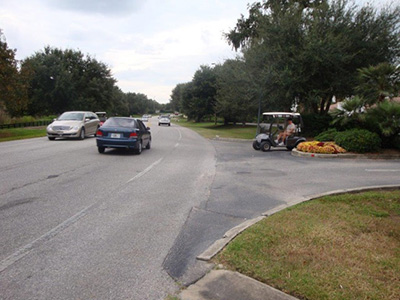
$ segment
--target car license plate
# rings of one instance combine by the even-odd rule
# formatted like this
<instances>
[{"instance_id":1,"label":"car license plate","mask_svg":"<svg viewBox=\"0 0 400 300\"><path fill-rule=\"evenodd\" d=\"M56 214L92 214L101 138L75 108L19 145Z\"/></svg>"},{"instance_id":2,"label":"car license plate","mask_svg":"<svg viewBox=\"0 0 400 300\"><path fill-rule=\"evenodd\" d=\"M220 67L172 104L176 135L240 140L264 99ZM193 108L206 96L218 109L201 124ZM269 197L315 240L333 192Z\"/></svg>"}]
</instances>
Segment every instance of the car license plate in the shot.
<instances>
[{"instance_id":1,"label":"car license plate","mask_svg":"<svg viewBox=\"0 0 400 300\"><path fill-rule=\"evenodd\" d=\"M111 133L111 138L120 138L121 136L121 134L117 133Z\"/></svg>"}]
</instances>

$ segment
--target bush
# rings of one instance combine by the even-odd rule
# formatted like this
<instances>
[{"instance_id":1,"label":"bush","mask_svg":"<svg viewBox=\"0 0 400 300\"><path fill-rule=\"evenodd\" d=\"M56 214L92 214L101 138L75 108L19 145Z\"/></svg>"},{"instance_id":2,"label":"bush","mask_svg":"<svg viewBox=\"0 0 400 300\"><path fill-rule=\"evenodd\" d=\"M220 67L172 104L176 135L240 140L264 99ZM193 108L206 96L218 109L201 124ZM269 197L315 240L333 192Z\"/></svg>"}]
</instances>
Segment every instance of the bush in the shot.
<instances>
[{"instance_id":1,"label":"bush","mask_svg":"<svg viewBox=\"0 0 400 300\"><path fill-rule=\"evenodd\" d=\"M338 132L335 137L335 141L338 145L351 152L363 153L368 152L373 152L379 150L381 145L381 140L378 134L362 129L354 129L345 131L341 132Z\"/></svg>"},{"instance_id":2,"label":"bush","mask_svg":"<svg viewBox=\"0 0 400 300\"><path fill-rule=\"evenodd\" d=\"M399 149L400 151L400 135L396 136L393 140L393 146L395 149Z\"/></svg>"},{"instance_id":3,"label":"bush","mask_svg":"<svg viewBox=\"0 0 400 300\"><path fill-rule=\"evenodd\" d=\"M315 136L315 140L324 142L329 141L335 141L335 138L338 132L335 128L333 128L318 134L320 135Z\"/></svg>"},{"instance_id":4,"label":"bush","mask_svg":"<svg viewBox=\"0 0 400 300\"><path fill-rule=\"evenodd\" d=\"M308 114L304 115L302 115L302 117L304 125L304 130L303 135L312 137L317 135L320 133L329 129L332 118L330 115Z\"/></svg>"},{"instance_id":5,"label":"bush","mask_svg":"<svg viewBox=\"0 0 400 300\"><path fill-rule=\"evenodd\" d=\"M366 125L365 129L378 133L382 140L382 148L399 148L400 122L400 104L395 102L385 101L380 103L375 107L368 110L366 116Z\"/></svg>"}]
</instances>

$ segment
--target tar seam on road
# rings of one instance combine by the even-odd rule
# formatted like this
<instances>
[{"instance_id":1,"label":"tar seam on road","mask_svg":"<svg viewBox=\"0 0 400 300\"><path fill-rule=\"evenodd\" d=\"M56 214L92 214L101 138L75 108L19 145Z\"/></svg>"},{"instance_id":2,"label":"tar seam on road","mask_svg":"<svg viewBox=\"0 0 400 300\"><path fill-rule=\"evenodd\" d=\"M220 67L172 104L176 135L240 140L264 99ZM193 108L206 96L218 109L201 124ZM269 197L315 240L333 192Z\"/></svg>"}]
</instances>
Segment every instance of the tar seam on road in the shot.
<instances>
[{"instance_id":1,"label":"tar seam on road","mask_svg":"<svg viewBox=\"0 0 400 300\"><path fill-rule=\"evenodd\" d=\"M2 272L10 266L18 261L28 254L32 250L45 242L49 240L68 227L79 220L81 218L86 215L88 210L93 207L97 203L94 203L79 212L73 216L49 231L37 239L26 245L20 248L15 252L0 262L0 273Z\"/></svg>"},{"instance_id":2,"label":"tar seam on road","mask_svg":"<svg viewBox=\"0 0 400 300\"><path fill-rule=\"evenodd\" d=\"M179 137L178 142L181 141L182 137L181 131L178 129L177 129L179 133Z\"/></svg>"},{"instance_id":3,"label":"tar seam on road","mask_svg":"<svg viewBox=\"0 0 400 300\"><path fill-rule=\"evenodd\" d=\"M155 162L148 167L146 169L139 173L135 176L126 182L129 183L141 177L147 173L155 166L159 164L163 159L164 158L161 158Z\"/></svg>"},{"instance_id":4,"label":"tar seam on road","mask_svg":"<svg viewBox=\"0 0 400 300\"><path fill-rule=\"evenodd\" d=\"M400 172L400 170L398 169L365 169L365 171L370 172Z\"/></svg>"}]
</instances>

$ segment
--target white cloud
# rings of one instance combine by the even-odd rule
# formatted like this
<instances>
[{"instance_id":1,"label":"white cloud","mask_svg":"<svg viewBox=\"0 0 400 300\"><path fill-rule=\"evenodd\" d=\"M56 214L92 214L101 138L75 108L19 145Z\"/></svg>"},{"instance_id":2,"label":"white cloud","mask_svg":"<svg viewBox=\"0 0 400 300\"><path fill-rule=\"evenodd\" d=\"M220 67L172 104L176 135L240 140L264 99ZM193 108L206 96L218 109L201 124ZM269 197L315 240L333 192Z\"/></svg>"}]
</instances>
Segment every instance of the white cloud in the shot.
<instances>
[{"instance_id":1,"label":"white cloud","mask_svg":"<svg viewBox=\"0 0 400 300\"><path fill-rule=\"evenodd\" d=\"M157 1L129 0L114 1L100 0L81 1L47 0L0 0L0 27L3 31L10 47L17 49L17 59L23 59L48 46L65 49L69 48L81 51L107 64L111 68L121 90L145 93L163 103L168 102L172 88L178 83L190 81L195 71L202 64L210 64L214 62L220 62L225 58L233 56L228 45L222 38L222 32L234 26L236 19L246 11L247 0L221 1L212 0L196 1L174 0Z\"/></svg>"},{"instance_id":2,"label":"white cloud","mask_svg":"<svg viewBox=\"0 0 400 300\"><path fill-rule=\"evenodd\" d=\"M129 14L138 10L141 8L145 1L143 0L120 0L116 1L104 0L67 0L69 1L61 0L47 0L46 3L50 6L62 10L68 10L81 12L87 14L93 14L98 13L106 15L122 15Z\"/></svg>"}]
</instances>

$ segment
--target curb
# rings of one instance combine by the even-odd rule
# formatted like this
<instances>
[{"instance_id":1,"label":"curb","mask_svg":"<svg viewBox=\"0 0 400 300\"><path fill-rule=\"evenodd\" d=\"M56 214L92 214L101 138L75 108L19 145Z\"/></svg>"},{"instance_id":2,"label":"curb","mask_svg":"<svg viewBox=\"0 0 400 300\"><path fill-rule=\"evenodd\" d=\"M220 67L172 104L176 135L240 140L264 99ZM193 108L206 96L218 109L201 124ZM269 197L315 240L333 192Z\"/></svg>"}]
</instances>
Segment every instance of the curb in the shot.
<instances>
[{"instance_id":1,"label":"curb","mask_svg":"<svg viewBox=\"0 0 400 300\"><path fill-rule=\"evenodd\" d=\"M196 258L203 261L209 261L217 254L234 238L240 233L244 231L244 230L260 221L266 217L262 215L256 218L247 220L244 222L233 228L229 230L224 234L223 238L216 241L207 249L201 254Z\"/></svg>"},{"instance_id":2,"label":"curb","mask_svg":"<svg viewBox=\"0 0 400 300\"><path fill-rule=\"evenodd\" d=\"M323 197L348 193L353 193L364 192L374 190L383 190L400 189L400 184L395 185L390 185L370 186L348 189L344 189L336 190L324 193L312 195L307 197L302 197L284 204L278 206L272 209L265 212L260 216L253 219L250 219L227 231L222 238L216 241L207 249L201 254L197 256L197 259L204 261L209 261L222 250L227 245L239 234L251 226L266 218L268 216L270 216L282 210L300 203Z\"/></svg>"},{"instance_id":3,"label":"curb","mask_svg":"<svg viewBox=\"0 0 400 300\"><path fill-rule=\"evenodd\" d=\"M400 159L400 155L382 154L375 155L371 154L357 154L353 153L333 154L329 154L311 153L299 151L295 148L291 151L292 156L302 157L306 157L327 158L338 158L369 159Z\"/></svg>"}]
</instances>

